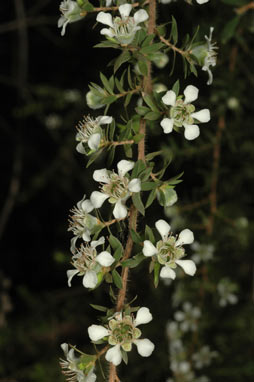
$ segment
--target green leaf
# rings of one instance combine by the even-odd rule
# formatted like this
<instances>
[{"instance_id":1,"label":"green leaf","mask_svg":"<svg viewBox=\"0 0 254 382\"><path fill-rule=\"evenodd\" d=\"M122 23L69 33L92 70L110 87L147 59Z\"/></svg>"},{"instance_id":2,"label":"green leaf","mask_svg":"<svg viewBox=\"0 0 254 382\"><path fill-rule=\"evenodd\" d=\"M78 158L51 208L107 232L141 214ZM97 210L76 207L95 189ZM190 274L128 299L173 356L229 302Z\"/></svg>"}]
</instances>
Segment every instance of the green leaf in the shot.
<instances>
[{"instance_id":1,"label":"green leaf","mask_svg":"<svg viewBox=\"0 0 254 382\"><path fill-rule=\"evenodd\" d=\"M124 93L125 91L120 81L116 78L115 79L115 83L117 88L120 93Z\"/></svg>"},{"instance_id":2,"label":"green leaf","mask_svg":"<svg viewBox=\"0 0 254 382\"><path fill-rule=\"evenodd\" d=\"M116 262L117 263L120 259L123 253L123 247L121 246L122 247L118 247L114 253L113 257L115 258Z\"/></svg>"},{"instance_id":3,"label":"green leaf","mask_svg":"<svg viewBox=\"0 0 254 382\"><path fill-rule=\"evenodd\" d=\"M114 95L113 88L112 90L109 80L102 74L104 73L100 73L100 78L106 90L112 95Z\"/></svg>"},{"instance_id":4,"label":"green leaf","mask_svg":"<svg viewBox=\"0 0 254 382\"><path fill-rule=\"evenodd\" d=\"M156 289L159 283L159 277L160 269L160 265L157 261L154 266L154 285Z\"/></svg>"},{"instance_id":5,"label":"green leaf","mask_svg":"<svg viewBox=\"0 0 254 382\"><path fill-rule=\"evenodd\" d=\"M130 232L133 242L138 244L138 243L142 242L142 240L140 236L137 232L132 229L131 228Z\"/></svg>"},{"instance_id":6,"label":"green leaf","mask_svg":"<svg viewBox=\"0 0 254 382\"><path fill-rule=\"evenodd\" d=\"M121 48L117 43L111 42L107 40L105 41L104 41L95 45L94 48L108 48L121 49Z\"/></svg>"},{"instance_id":7,"label":"green leaf","mask_svg":"<svg viewBox=\"0 0 254 382\"><path fill-rule=\"evenodd\" d=\"M133 203L134 205L143 216L145 215L145 209L142 201L141 198L140 192L136 192L138 193L133 193L132 196Z\"/></svg>"},{"instance_id":8,"label":"green leaf","mask_svg":"<svg viewBox=\"0 0 254 382\"><path fill-rule=\"evenodd\" d=\"M144 191L149 191L154 189L158 187L159 185L158 183L154 182L143 182L141 185L141 190Z\"/></svg>"},{"instance_id":9,"label":"green leaf","mask_svg":"<svg viewBox=\"0 0 254 382\"><path fill-rule=\"evenodd\" d=\"M221 35L221 39L223 44L227 43L233 36L238 25L240 21L240 17L238 16L236 17L235 17L226 24L223 29Z\"/></svg>"},{"instance_id":10,"label":"green leaf","mask_svg":"<svg viewBox=\"0 0 254 382\"><path fill-rule=\"evenodd\" d=\"M149 112L151 110L145 106L139 106L135 108L135 110L138 114L142 116Z\"/></svg>"},{"instance_id":11,"label":"green leaf","mask_svg":"<svg viewBox=\"0 0 254 382\"><path fill-rule=\"evenodd\" d=\"M103 306L93 304L89 304L90 306L96 310L104 312L106 312L108 308Z\"/></svg>"},{"instance_id":12,"label":"green leaf","mask_svg":"<svg viewBox=\"0 0 254 382\"><path fill-rule=\"evenodd\" d=\"M142 160L138 160L135 164L135 165L132 171L131 178L131 179L136 178L137 178L140 173L146 169L146 165L145 164Z\"/></svg>"},{"instance_id":13,"label":"green leaf","mask_svg":"<svg viewBox=\"0 0 254 382\"><path fill-rule=\"evenodd\" d=\"M143 98L146 103L150 108L151 110L155 112L159 112L159 110L157 106L156 106L152 97L148 95L145 95Z\"/></svg>"},{"instance_id":14,"label":"green leaf","mask_svg":"<svg viewBox=\"0 0 254 382\"><path fill-rule=\"evenodd\" d=\"M121 243L116 237L111 234L109 238L109 240L111 247L115 250L119 248L121 248L123 250L122 244Z\"/></svg>"},{"instance_id":15,"label":"green leaf","mask_svg":"<svg viewBox=\"0 0 254 382\"><path fill-rule=\"evenodd\" d=\"M130 102L131 99L133 94L132 93L128 93L125 99L124 106L126 108Z\"/></svg>"},{"instance_id":16,"label":"green leaf","mask_svg":"<svg viewBox=\"0 0 254 382\"><path fill-rule=\"evenodd\" d=\"M142 49L141 47L140 53L142 54L146 54L153 53L161 49L164 45L165 44L158 42L160 43L155 43L151 45L143 47Z\"/></svg>"},{"instance_id":17,"label":"green leaf","mask_svg":"<svg viewBox=\"0 0 254 382\"><path fill-rule=\"evenodd\" d=\"M182 182L184 180L180 179L184 173L184 172L179 173L181 174L176 175L176 176L169 179L170 180L165 181L165 183L167 183L171 185L175 185Z\"/></svg>"},{"instance_id":18,"label":"green leaf","mask_svg":"<svg viewBox=\"0 0 254 382\"><path fill-rule=\"evenodd\" d=\"M125 154L127 158L131 158L133 157L133 153L132 146L130 144L126 144L123 146Z\"/></svg>"},{"instance_id":19,"label":"green leaf","mask_svg":"<svg viewBox=\"0 0 254 382\"><path fill-rule=\"evenodd\" d=\"M144 47L150 44L155 36L154 34L150 34L152 35L148 35L143 42L141 46Z\"/></svg>"},{"instance_id":20,"label":"green leaf","mask_svg":"<svg viewBox=\"0 0 254 382\"><path fill-rule=\"evenodd\" d=\"M148 112L144 117L144 119L150 120L152 121L157 120L161 118L161 116L160 112L156 112L152 111L153 112Z\"/></svg>"},{"instance_id":21,"label":"green leaf","mask_svg":"<svg viewBox=\"0 0 254 382\"><path fill-rule=\"evenodd\" d=\"M122 262L122 266L125 267L134 268L138 266L142 261L146 259L146 257L141 253L140 253L136 255L130 259L126 260Z\"/></svg>"},{"instance_id":22,"label":"green leaf","mask_svg":"<svg viewBox=\"0 0 254 382\"><path fill-rule=\"evenodd\" d=\"M176 45L178 41L178 32L177 23L174 17L172 15L172 22L171 33L170 37L173 39L174 45Z\"/></svg>"},{"instance_id":23,"label":"green leaf","mask_svg":"<svg viewBox=\"0 0 254 382\"><path fill-rule=\"evenodd\" d=\"M139 62L138 60L138 68L140 72L143 76L147 76L148 74L148 68L147 61L140 60Z\"/></svg>"},{"instance_id":24,"label":"green leaf","mask_svg":"<svg viewBox=\"0 0 254 382\"><path fill-rule=\"evenodd\" d=\"M177 97L179 93L180 83L179 85L179 80L177 80L174 84L172 88L172 89L176 95Z\"/></svg>"},{"instance_id":25,"label":"green leaf","mask_svg":"<svg viewBox=\"0 0 254 382\"><path fill-rule=\"evenodd\" d=\"M113 95L103 98L103 103L110 105L110 104L114 103L117 99L117 97Z\"/></svg>"},{"instance_id":26,"label":"green leaf","mask_svg":"<svg viewBox=\"0 0 254 382\"><path fill-rule=\"evenodd\" d=\"M129 85L132 90L133 88L132 77L131 72L131 68L129 65L127 75Z\"/></svg>"},{"instance_id":27,"label":"green leaf","mask_svg":"<svg viewBox=\"0 0 254 382\"><path fill-rule=\"evenodd\" d=\"M150 192L152 193L150 193L146 203L145 208L148 208L153 202L156 197L156 189L155 189Z\"/></svg>"},{"instance_id":28,"label":"green leaf","mask_svg":"<svg viewBox=\"0 0 254 382\"><path fill-rule=\"evenodd\" d=\"M112 165L114 158L115 154L116 146L111 146L110 151L109 149L109 153L107 157L107 167L110 167Z\"/></svg>"},{"instance_id":29,"label":"green leaf","mask_svg":"<svg viewBox=\"0 0 254 382\"><path fill-rule=\"evenodd\" d=\"M112 275L114 283L118 289L122 289L122 279L118 272L114 269L112 272Z\"/></svg>"},{"instance_id":30,"label":"green leaf","mask_svg":"<svg viewBox=\"0 0 254 382\"><path fill-rule=\"evenodd\" d=\"M145 231L145 238L149 240L153 243L155 243L155 239L152 229L147 225L146 224Z\"/></svg>"},{"instance_id":31,"label":"green leaf","mask_svg":"<svg viewBox=\"0 0 254 382\"><path fill-rule=\"evenodd\" d=\"M149 161L156 157L157 156L161 155L162 153L161 149L160 151L155 152L147 154L145 158L146 158L147 161Z\"/></svg>"},{"instance_id":32,"label":"green leaf","mask_svg":"<svg viewBox=\"0 0 254 382\"><path fill-rule=\"evenodd\" d=\"M133 139L136 144L140 142L144 137L144 134L135 134L137 135L133 136Z\"/></svg>"},{"instance_id":33,"label":"green leaf","mask_svg":"<svg viewBox=\"0 0 254 382\"><path fill-rule=\"evenodd\" d=\"M121 347L121 350L122 358L125 364L127 365L128 363L128 356L127 352L125 352Z\"/></svg>"},{"instance_id":34,"label":"green leaf","mask_svg":"<svg viewBox=\"0 0 254 382\"><path fill-rule=\"evenodd\" d=\"M131 55L128 50L124 50L117 58L115 61L114 66L114 73L119 69L122 64L130 60L131 56Z\"/></svg>"},{"instance_id":35,"label":"green leaf","mask_svg":"<svg viewBox=\"0 0 254 382\"><path fill-rule=\"evenodd\" d=\"M94 7L89 1L86 1L82 6L82 10L86 11L91 12L93 11Z\"/></svg>"}]
</instances>

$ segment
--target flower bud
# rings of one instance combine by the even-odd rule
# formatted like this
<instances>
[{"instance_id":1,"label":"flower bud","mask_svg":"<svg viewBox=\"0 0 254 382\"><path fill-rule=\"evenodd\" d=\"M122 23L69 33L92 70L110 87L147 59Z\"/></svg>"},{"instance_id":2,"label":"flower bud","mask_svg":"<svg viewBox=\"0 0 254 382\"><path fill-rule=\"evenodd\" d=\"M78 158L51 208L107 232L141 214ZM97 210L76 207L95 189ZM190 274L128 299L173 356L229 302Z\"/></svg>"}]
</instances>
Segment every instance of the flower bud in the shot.
<instances>
[{"instance_id":1,"label":"flower bud","mask_svg":"<svg viewBox=\"0 0 254 382\"><path fill-rule=\"evenodd\" d=\"M163 184L162 186L158 188L157 193L157 198L160 205L165 207L169 207L176 203L178 199L176 191L171 186L167 184Z\"/></svg>"}]
</instances>

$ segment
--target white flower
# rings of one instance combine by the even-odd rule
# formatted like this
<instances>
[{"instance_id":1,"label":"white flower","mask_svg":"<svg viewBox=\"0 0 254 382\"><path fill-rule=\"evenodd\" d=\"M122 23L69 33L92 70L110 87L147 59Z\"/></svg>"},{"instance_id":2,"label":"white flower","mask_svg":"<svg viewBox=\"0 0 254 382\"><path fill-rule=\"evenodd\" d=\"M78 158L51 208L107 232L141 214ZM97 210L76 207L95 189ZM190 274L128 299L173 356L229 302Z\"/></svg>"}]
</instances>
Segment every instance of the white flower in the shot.
<instances>
[{"instance_id":1,"label":"white flower","mask_svg":"<svg viewBox=\"0 0 254 382\"><path fill-rule=\"evenodd\" d=\"M71 214L69 222L70 224L68 230L74 232L74 237L71 241L71 252L74 253L75 251L75 245L78 238L82 238L85 241L90 241L90 236L93 229L98 223L98 219L90 214L94 208L90 200L86 198L85 194L82 199L77 203L77 207L75 207L71 210L72 216Z\"/></svg>"},{"instance_id":2,"label":"white flower","mask_svg":"<svg viewBox=\"0 0 254 382\"><path fill-rule=\"evenodd\" d=\"M112 171L106 170L108 169L95 170L93 177L94 180L102 184L101 192L97 191L93 191L90 198L94 208L100 208L107 198L111 204L116 204L113 210L113 214L116 219L126 218L127 214L127 208L125 205L126 200L130 197L132 193L136 192L140 192L141 188L141 183L140 179L136 178L129 180L129 178L125 176L127 172L131 170L134 166L134 162L129 161L125 160L121 160L117 165L118 170L118 174Z\"/></svg>"},{"instance_id":3,"label":"white flower","mask_svg":"<svg viewBox=\"0 0 254 382\"><path fill-rule=\"evenodd\" d=\"M183 311L177 311L174 316L176 320L176 321L180 322L180 329L185 332L190 330L192 331L196 331L197 329L197 321L200 317L201 316L201 312L199 308L197 307L193 307L191 303L187 302L186 301L183 305Z\"/></svg>"},{"instance_id":4,"label":"white flower","mask_svg":"<svg viewBox=\"0 0 254 382\"><path fill-rule=\"evenodd\" d=\"M216 43L212 43L212 35L214 28L212 27L210 27L210 33L209 37L205 36L205 37L207 41L207 46L206 55L204 59L204 66L203 64L202 70L207 71L208 73L208 79L207 84L209 85L211 84L213 80L213 76L211 70L210 71L210 66L212 66L212 67L216 66L217 58L216 59L217 54L216 50L217 48Z\"/></svg>"},{"instance_id":5,"label":"white flower","mask_svg":"<svg viewBox=\"0 0 254 382\"><path fill-rule=\"evenodd\" d=\"M76 1L69 0L65 0L61 2L60 6L60 10L62 14L58 21L58 28L62 28L61 35L63 36L65 33L66 27L68 23L70 23L78 21L83 17L81 14L82 10L79 6Z\"/></svg>"},{"instance_id":6,"label":"white flower","mask_svg":"<svg viewBox=\"0 0 254 382\"><path fill-rule=\"evenodd\" d=\"M79 142L75 149L82 154L86 154L90 153L90 150L94 151L98 149L102 139L104 137L104 133L100 125L109 124L112 122L112 117L106 116L98 116L95 120L89 116L88 117L84 117L83 121L79 122L77 129L78 131L76 135L76 141Z\"/></svg>"},{"instance_id":7,"label":"white flower","mask_svg":"<svg viewBox=\"0 0 254 382\"><path fill-rule=\"evenodd\" d=\"M100 33L109 37L110 38L115 38L119 43L124 44L130 44L133 40L137 31L141 29L141 27L137 25L147 20L149 16L145 10L141 9L136 12L133 17L129 16L132 9L131 4L122 4L119 8L119 12L121 17L116 17L113 19L111 13L100 12L97 16L96 20L101 23L110 27L108 28L103 28Z\"/></svg>"},{"instance_id":8,"label":"white flower","mask_svg":"<svg viewBox=\"0 0 254 382\"><path fill-rule=\"evenodd\" d=\"M181 95L177 97L174 91L170 90L162 97L162 101L165 105L170 106L168 113L167 111L168 116L162 120L160 124L165 134L171 133L174 127L184 127L184 135L187 140L192 140L198 137L200 133L199 128L194 122L198 123L204 123L210 121L210 111L207 109L203 109L195 113L195 106L191 103L198 98L199 89L192 85L188 85L184 91L184 100Z\"/></svg>"},{"instance_id":9,"label":"white flower","mask_svg":"<svg viewBox=\"0 0 254 382\"><path fill-rule=\"evenodd\" d=\"M187 274L192 276L196 273L196 268L195 263L191 260L181 260L182 256L183 258L185 254L184 248L183 250L182 245L187 244L191 244L194 240L193 232L188 229L185 229L179 233L178 239L170 234L171 227L167 222L161 219L162 220L157 221L155 225L163 240L158 241L155 246L151 241L147 240L144 241L143 252L144 256L149 257L156 256L156 260L163 265L159 275L163 278L168 278L175 279L176 275L175 271L171 268L176 268L178 264L183 270Z\"/></svg>"},{"instance_id":10,"label":"white flower","mask_svg":"<svg viewBox=\"0 0 254 382\"><path fill-rule=\"evenodd\" d=\"M233 293L237 291L237 284L231 282L230 279L226 278L222 278L224 279L220 280L218 285L217 286L217 290L219 294L220 298L219 299L219 305L222 307L224 307L229 304L236 304L238 301L238 297Z\"/></svg>"},{"instance_id":11,"label":"white flower","mask_svg":"<svg viewBox=\"0 0 254 382\"><path fill-rule=\"evenodd\" d=\"M150 356L154 349L154 344L148 339L139 339L141 332L137 326L148 323L152 320L152 316L148 308L142 306L138 311L135 318L119 311L110 319L108 324L106 327L101 325L91 325L88 329L88 333L91 340L96 342L106 337L108 342L112 347L107 351L105 357L107 361L112 362L116 367L122 362L122 354L121 349L127 352L131 351L133 342L137 346L137 350L140 355L144 357Z\"/></svg>"},{"instance_id":12,"label":"white flower","mask_svg":"<svg viewBox=\"0 0 254 382\"><path fill-rule=\"evenodd\" d=\"M215 358L219 355L218 354L216 351L211 351L209 346L206 345L201 348L200 348L198 352L193 354L192 357L193 360L195 364L195 368L200 369L206 366L209 366L213 358Z\"/></svg>"},{"instance_id":13,"label":"white flower","mask_svg":"<svg viewBox=\"0 0 254 382\"><path fill-rule=\"evenodd\" d=\"M194 253L192 256L192 260L197 264L198 264L203 261L203 262L207 262L211 260L213 257L214 250L214 246L210 244L201 244L197 242L194 242L191 246L191 247L194 252Z\"/></svg>"},{"instance_id":14,"label":"white flower","mask_svg":"<svg viewBox=\"0 0 254 382\"><path fill-rule=\"evenodd\" d=\"M95 367L90 368L89 366L89 370L86 374L84 370L79 369L78 365L80 361L80 357L76 357L74 353L74 349L73 348L69 350L68 348L68 344L64 342L61 346L61 347L64 352L66 359L67 360L60 359L60 365L63 370L62 373L67 376L67 380L74 382L95 382L96 380L96 376L93 371Z\"/></svg>"},{"instance_id":15,"label":"white flower","mask_svg":"<svg viewBox=\"0 0 254 382\"><path fill-rule=\"evenodd\" d=\"M195 1L199 4L204 4L208 2L210 0L197 0Z\"/></svg>"},{"instance_id":16,"label":"white flower","mask_svg":"<svg viewBox=\"0 0 254 382\"><path fill-rule=\"evenodd\" d=\"M108 251L104 251L97 255L96 247L100 245L104 244L105 240L102 236L98 241L92 241L90 245L85 246L82 244L79 250L73 255L72 260L72 265L77 269L68 270L67 273L68 281L68 285L71 286L71 282L72 278L76 275L83 276L83 286L87 288L95 288L98 282L98 273L102 271L102 267L108 267L112 265L114 261L113 257Z\"/></svg>"}]
</instances>

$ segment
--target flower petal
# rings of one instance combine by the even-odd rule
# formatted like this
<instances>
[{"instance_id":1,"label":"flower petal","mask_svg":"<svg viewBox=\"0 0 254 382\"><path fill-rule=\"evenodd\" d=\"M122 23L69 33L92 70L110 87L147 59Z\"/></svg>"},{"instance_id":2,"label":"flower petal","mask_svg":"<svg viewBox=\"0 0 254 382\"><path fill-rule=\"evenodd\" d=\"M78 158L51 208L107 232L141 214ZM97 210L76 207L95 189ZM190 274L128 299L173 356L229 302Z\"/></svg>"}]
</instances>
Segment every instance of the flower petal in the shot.
<instances>
[{"instance_id":1,"label":"flower petal","mask_svg":"<svg viewBox=\"0 0 254 382\"><path fill-rule=\"evenodd\" d=\"M176 276L176 275L175 271L170 268L171 267L166 266L162 267L162 268L160 272L160 277L165 278L169 278L174 280Z\"/></svg>"},{"instance_id":2,"label":"flower petal","mask_svg":"<svg viewBox=\"0 0 254 382\"><path fill-rule=\"evenodd\" d=\"M167 92L162 98L162 102L166 105L174 106L176 101L176 95L174 91L172 90L168 91Z\"/></svg>"},{"instance_id":3,"label":"flower petal","mask_svg":"<svg viewBox=\"0 0 254 382\"><path fill-rule=\"evenodd\" d=\"M80 270L74 269L72 270L67 270L68 286L71 287L71 281L74 276L75 275L80 272L78 271Z\"/></svg>"},{"instance_id":4,"label":"flower petal","mask_svg":"<svg viewBox=\"0 0 254 382\"><path fill-rule=\"evenodd\" d=\"M158 251L156 247L148 240L145 240L144 243L143 252L144 256L149 257L150 257L158 253Z\"/></svg>"},{"instance_id":5,"label":"flower petal","mask_svg":"<svg viewBox=\"0 0 254 382\"><path fill-rule=\"evenodd\" d=\"M145 357L149 357L152 353L155 347L155 345L148 339L141 339L139 340L135 340L134 343L136 344L138 353L142 356Z\"/></svg>"},{"instance_id":6,"label":"flower petal","mask_svg":"<svg viewBox=\"0 0 254 382\"><path fill-rule=\"evenodd\" d=\"M106 124L110 124L112 122L113 118L109 116L98 116L96 119L96 121L100 124L98 125Z\"/></svg>"},{"instance_id":7,"label":"flower petal","mask_svg":"<svg viewBox=\"0 0 254 382\"><path fill-rule=\"evenodd\" d=\"M147 20L149 17L148 13L145 10L141 9L136 12L135 12L134 16L134 20L136 24L138 24Z\"/></svg>"},{"instance_id":8,"label":"flower petal","mask_svg":"<svg viewBox=\"0 0 254 382\"><path fill-rule=\"evenodd\" d=\"M183 269L185 273L192 276L194 275L196 271L196 267L195 263L191 260L176 260L175 263L179 265Z\"/></svg>"},{"instance_id":9,"label":"flower petal","mask_svg":"<svg viewBox=\"0 0 254 382\"><path fill-rule=\"evenodd\" d=\"M86 154L86 150L85 152L82 142L79 142L76 147L77 152L79 152L81 154Z\"/></svg>"},{"instance_id":10,"label":"flower petal","mask_svg":"<svg viewBox=\"0 0 254 382\"><path fill-rule=\"evenodd\" d=\"M120 201L122 200L118 201L115 205L114 209L113 210L113 214L116 219L121 219L126 217L127 215L127 209L125 205Z\"/></svg>"},{"instance_id":11,"label":"flower petal","mask_svg":"<svg viewBox=\"0 0 254 382\"><path fill-rule=\"evenodd\" d=\"M126 173L132 169L133 169L134 165L134 162L126 160L120 160L122 161L118 162L117 166L118 170L118 174L121 176L125 176Z\"/></svg>"},{"instance_id":12,"label":"flower petal","mask_svg":"<svg viewBox=\"0 0 254 382\"><path fill-rule=\"evenodd\" d=\"M128 188L130 192L140 192L141 190L141 183L140 179L136 178L132 179L128 185Z\"/></svg>"},{"instance_id":13,"label":"flower petal","mask_svg":"<svg viewBox=\"0 0 254 382\"><path fill-rule=\"evenodd\" d=\"M99 240L93 241L91 243L91 248L94 249L98 246L103 244L105 243L105 239L106 238L103 237L99 238Z\"/></svg>"},{"instance_id":14,"label":"flower petal","mask_svg":"<svg viewBox=\"0 0 254 382\"><path fill-rule=\"evenodd\" d=\"M92 288L92 289L96 287L98 280L96 272L91 270L87 270L83 278L83 286L86 288Z\"/></svg>"},{"instance_id":15,"label":"flower petal","mask_svg":"<svg viewBox=\"0 0 254 382\"><path fill-rule=\"evenodd\" d=\"M91 233L87 228L82 234L82 239L85 241L90 241L91 239L90 235Z\"/></svg>"},{"instance_id":16,"label":"flower petal","mask_svg":"<svg viewBox=\"0 0 254 382\"><path fill-rule=\"evenodd\" d=\"M93 175L93 179L98 182L103 183L109 184L110 183L110 179L108 173L108 171L105 167L104 169L96 170L94 171Z\"/></svg>"},{"instance_id":17,"label":"flower petal","mask_svg":"<svg viewBox=\"0 0 254 382\"><path fill-rule=\"evenodd\" d=\"M134 322L135 326L137 326L141 324L145 324L150 322L153 318L152 314L151 314L149 309L146 307L141 307L137 312L136 318Z\"/></svg>"},{"instance_id":18,"label":"flower petal","mask_svg":"<svg viewBox=\"0 0 254 382\"><path fill-rule=\"evenodd\" d=\"M112 362L115 366L117 366L121 363L122 359L122 355L120 349L120 345L118 344L114 346L107 351L105 357L108 362Z\"/></svg>"},{"instance_id":19,"label":"flower petal","mask_svg":"<svg viewBox=\"0 0 254 382\"><path fill-rule=\"evenodd\" d=\"M203 109L199 111L191 114L191 118L192 117L196 119L200 122L201 122L205 123L210 121L210 113L209 109Z\"/></svg>"},{"instance_id":20,"label":"flower petal","mask_svg":"<svg viewBox=\"0 0 254 382\"><path fill-rule=\"evenodd\" d=\"M155 224L156 228L160 234L163 240L164 239L168 236L168 235L171 229L170 225L164 220L160 219L162 220L158 220Z\"/></svg>"},{"instance_id":21,"label":"flower petal","mask_svg":"<svg viewBox=\"0 0 254 382\"><path fill-rule=\"evenodd\" d=\"M97 377L96 376L95 372L94 374L93 372L93 368L92 371L91 369L85 378L85 381L83 382L95 382ZM79 381L82 382L82 380Z\"/></svg>"},{"instance_id":22,"label":"flower petal","mask_svg":"<svg viewBox=\"0 0 254 382\"><path fill-rule=\"evenodd\" d=\"M81 204L81 209L86 213L90 213L94 208L90 200L88 199L86 200L84 200Z\"/></svg>"},{"instance_id":23,"label":"flower petal","mask_svg":"<svg viewBox=\"0 0 254 382\"><path fill-rule=\"evenodd\" d=\"M200 134L200 130L198 126L196 125L184 125L185 130L184 133L184 137L188 140L193 140L197 138Z\"/></svg>"},{"instance_id":24,"label":"flower petal","mask_svg":"<svg viewBox=\"0 0 254 382\"><path fill-rule=\"evenodd\" d=\"M127 18L129 15L132 9L132 8L131 4L125 3L127 4L124 4L120 5L119 10L119 12L122 18Z\"/></svg>"},{"instance_id":25,"label":"flower petal","mask_svg":"<svg viewBox=\"0 0 254 382\"><path fill-rule=\"evenodd\" d=\"M101 207L105 200L109 198L109 196L103 193L96 191L95 191L91 193L90 199L94 207L95 208L99 208Z\"/></svg>"},{"instance_id":26,"label":"flower petal","mask_svg":"<svg viewBox=\"0 0 254 382\"><path fill-rule=\"evenodd\" d=\"M189 244L193 243L194 239L194 236L192 231L188 229L184 229L184 230L180 232L178 239L175 244L177 246L185 244Z\"/></svg>"},{"instance_id":27,"label":"flower petal","mask_svg":"<svg viewBox=\"0 0 254 382\"><path fill-rule=\"evenodd\" d=\"M110 13L100 12L99 12L96 18L96 21L109 26L112 27L113 27L112 16Z\"/></svg>"},{"instance_id":28,"label":"flower petal","mask_svg":"<svg viewBox=\"0 0 254 382\"><path fill-rule=\"evenodd\" d=\"M94 324L88 327L88 332L89 338L93 341L97 341L109 335L109 331L104 326L100 325L94 325Z\"/></svg>"},{"instance_id":29,"label":"flower petal","mask_svg":"<svg viewBox=\"0 0 254 382\"><path fill-rule=\"evenodd\" d=\"M196 0L198 4L204 4L208 2L210 0Z\"/></svg>"},{"instance_id":30,"label":"flower petal","mask_svg":"<svg viewBox=\"0 0 254 382\"><path fill-rule=\"evenodd\" d=\"M100 31L100 34L105 35L109 37L114 37L115 35L114 31L112 29L104 28Z\"/></svg>"},{"instance_id":31,"label":"flower petal","mask_svg":"<svg viewBox=\"0 0 254 382\"><path fill-rule=\"evenodd\" d=\"M101 136L99 133L95 133L97 134L92 134L89 139L88 141L88 145L91 150L97 150L100 144Z\"/></svg>"},{"instance_id":32,"label":"flower petal","mask_svg":"<svg viewBox=\"0 0 254 382\"><path fill-rule=\"evenodd\" d=\"M107 267L111 266L114 262L115 260L113 256L108 252L107 251L103 251L97 256L96 256L95 260L101 265Z\"/></svg>"},{"instance_id":33,"label":"flower petal","mask_svg":"<svg viewBox=\"0 0 254 382\"><path fill-rule=\"evenodd\" d=\"M184 92L185 98L184 103L186 104L190 103L194 101L198 98L199 89L192 85L188 85L185 89Z\"/></svg>"},{"instance_id":34,"label":"flower petal","mask_svg":"<svg viewBox=\"0 0 254 382\"><path fill-rule=\"evenodd\" d=\"M162 127L165 134L171 133L173 129L174 121L173 119L165 118L160 122L161 127Z\"/></svg>"}]
</instances>

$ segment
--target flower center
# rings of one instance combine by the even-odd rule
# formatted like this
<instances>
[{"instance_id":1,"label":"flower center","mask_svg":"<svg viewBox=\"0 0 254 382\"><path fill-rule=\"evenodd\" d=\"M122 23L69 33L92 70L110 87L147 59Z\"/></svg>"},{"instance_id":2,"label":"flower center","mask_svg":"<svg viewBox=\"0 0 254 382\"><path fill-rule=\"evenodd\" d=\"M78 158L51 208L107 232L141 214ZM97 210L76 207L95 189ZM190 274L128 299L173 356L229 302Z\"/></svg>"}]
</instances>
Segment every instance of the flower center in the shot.
<instances>
[{"instance_id":1,"label":"flower center","mask_svg":"<svg viewBox=\"0 0 254 382\"><path fill-rule=\"evenodd\" d=\"M183 100L181 99L177 99L175 105L170 108L170 117L174 120L174 124L179 127L183 126L185 124L189 124L189 125L193 124L194 121L191 115L195 110L195 106L191 104L185 104Z\"/></svg>"},{"instance_id":2,"label":"flower center","mask_svg":"<svg viewBox=\"0 0 254 382\"><path fill-rule=\"evenodd\" d=\"M72 258L73 260L72 265L80 272L84 273L88 270L86 269L91 269L95 263L95 258L97 254L97 253L96 249L89 247L91 246L86 246L86 247L82 244L79 251Z\"/></svg>"},{"instance_id":3,"label":"flower center","mask_svg":"<svg viewBox=\"0 0 254 382\"><path fill-rule=\"evenodd\" d=\"M131 316L126 316L122 319L114 319L110 320L109 324L110 330L111 328L111 333L108 340L111 345L121 344L120 345L128 352L131 348L131 344L133 341L141 336L141 331L137 328L134 326L133 321Z\"/></svg>"},{"instance_id":4,"label":"flower center","mask_svg":"<svg viewBox=\"0 0 254 382\"><path fill-rule=\"evenodd\" d=\"M162 241L162 240L157 243L157 248L158 252L157 257L160 264L164 265L166 264L174 267L175 265L175 261L183 257L185 252L183 248L175 245L176 241L176 239L173 235L166 240L167 241Z\"/></svg>"},{"instance_id":5,"label":"flower center","mask_svg":"<svg viewBox=\"0 0 254 382\"><path fill-rule=\"evenodd\" d=\"M96 120L94 120L88 116L83 119L83 121L80 121L77 127L78 133L77 131L76 140L78 141L87 142L91 136L92 135L96 133L101 133L101 129L100 126Z\"/></svg>"},{"instance_id":6,"label":"flower center","mask_svg":"<svg viewBox=\"0 0 254 382\"><path fill-rule=\"evenodd\" d=\"M124 18L116 17L114 21L114 27L116 35L120 37L121 36L125 36L131 34L134 26L135 26L134 19L131 17Z\"/></svg>"},{"instance_id":7,"label":"flower center","mask_svg":"<svg viewBox=\"0 0 254 382\"><path fill-rule=\"evenodd\" d=\"M109 175L110 179L110 182L102 186L102 191L110 197L109 202L113 204L114 203L116 203L120 198L120 200L125 198L128 194L128 185L129 181L127 177L122 177L117 174L113 172Z\"/></svg>"}]
</instances>

